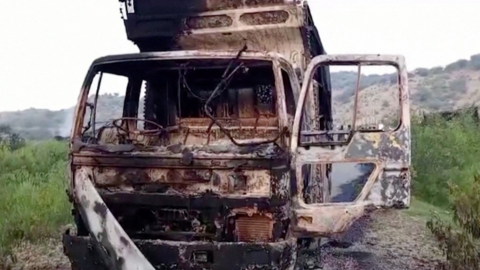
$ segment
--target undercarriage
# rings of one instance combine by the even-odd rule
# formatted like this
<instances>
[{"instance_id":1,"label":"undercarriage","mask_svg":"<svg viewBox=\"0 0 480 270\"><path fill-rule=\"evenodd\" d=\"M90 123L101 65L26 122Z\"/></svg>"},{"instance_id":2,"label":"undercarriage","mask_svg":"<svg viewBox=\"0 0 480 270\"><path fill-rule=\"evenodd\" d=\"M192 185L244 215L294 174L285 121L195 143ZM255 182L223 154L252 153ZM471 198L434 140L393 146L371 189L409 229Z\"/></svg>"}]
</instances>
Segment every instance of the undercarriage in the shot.
<instances>
[{"instance_id":1,"label":"undercarriage","mask_svg":"<svg viewBox=\"0 0 480 270\"><path fill-rule=\"evenodd\" d=\"M157 269L291 269L295 262L297 239L287 236L289 224L288 212L289 202L286 198L223 198L212 193L199 196L169 195L161 193L161 187L128 192L114 192L99 189L99 193L110 210L115 216L122 227L148 261ZM83 222L80 223L78 235L65 234L63 239L66 253L70 259L74 270L89 269L107 270L111 269L100 251L97 242L88 233Z\"/></svg>"},{"instance_id":2,"label":"undercarriage","mask_svg":"<svg viewBox=\"0 0 480 270\"><path fill-rule=\"evenodd\" d=\"M284 241L272 243L223 243L201 242L166 241L144 240L134 240L135 244L150 262L157 270L172 269L198 270L203 269L250 269L254 270L275 269L281 270L286 269L291 269L296 260L296 241ZM66 253L72 262L72 269L79 270L111 270L105 264L103 259L95 250L95 241L88 237L82 237L65 235L63 239Z\"/></svg>"}]
</instances>

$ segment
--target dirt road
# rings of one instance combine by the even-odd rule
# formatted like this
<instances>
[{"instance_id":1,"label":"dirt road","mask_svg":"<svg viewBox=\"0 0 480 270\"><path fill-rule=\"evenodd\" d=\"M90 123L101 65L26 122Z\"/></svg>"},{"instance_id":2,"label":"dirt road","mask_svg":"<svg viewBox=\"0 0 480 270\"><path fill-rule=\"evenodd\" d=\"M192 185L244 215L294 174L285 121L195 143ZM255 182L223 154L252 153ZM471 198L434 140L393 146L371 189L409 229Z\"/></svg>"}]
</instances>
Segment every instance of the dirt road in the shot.
<instances>
[{"instance_id":1,"label":"dirt road","mask_svg":"<svg viewBox=\"0 0 480 270\"><path fill-rule=\"evenodd\" d=\"M320 250L319 255L323 269L382 270L399 270L410 269L414 270L435 269L435 265L440 261L442 257L433 238L426 228L426 220L409 214L409 210L381 210L359 221L346 233L338 239L343 248L331 247ZM332 200L338 202L351 201L356 198L356 185L363 185L374 168L371 166L348 163L335 165L332 172L332 182L336 183L332 188ZM349 247L345 249L345 243L352 243Z\"/></svg>"},{"instance_id":2,"label":"dirt road","mask_svg":"<svg viewBox=\"0 0 480 270\"><path fill-rule=\"evenodd\" d=\"M352 270L433 270L438 263L442 260L442 255L437 246L434 240L426 228L424 219L413 217L405 211L404 212L393 210L383 210L359 221L341 240L354 242L350 247L346 248L329 247L320 251L321 265L323 270L339 269Z\"/></svg>"}]
</instances>

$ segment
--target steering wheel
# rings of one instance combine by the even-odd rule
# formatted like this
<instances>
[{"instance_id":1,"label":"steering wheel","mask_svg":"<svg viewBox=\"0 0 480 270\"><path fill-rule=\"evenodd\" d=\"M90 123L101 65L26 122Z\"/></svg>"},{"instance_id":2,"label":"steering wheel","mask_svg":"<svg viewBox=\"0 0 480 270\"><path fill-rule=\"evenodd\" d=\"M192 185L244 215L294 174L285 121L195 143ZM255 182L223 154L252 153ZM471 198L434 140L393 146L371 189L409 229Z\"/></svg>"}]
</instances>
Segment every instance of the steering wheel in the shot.
<instances>
[{"instance_id":1,"label":"steering wheel","mask_svg":"<svg viewBox=\"0 0 480 270\"><path fill-rule=\"evenodd\" d=\"M163 130L162 126L154 122L149 120L131 117L121 117L123 118L114 119L112 123L114 127L125 132L130 134L134 134L138 135L138 134L150 136L155 136L160 135ZM143 122L151 124L159 128L151 130L139 130L133 131L126 129L117 123L120 121L124 121L122 120L128 120L143 121Z\"/></svg>"}]
</instances>

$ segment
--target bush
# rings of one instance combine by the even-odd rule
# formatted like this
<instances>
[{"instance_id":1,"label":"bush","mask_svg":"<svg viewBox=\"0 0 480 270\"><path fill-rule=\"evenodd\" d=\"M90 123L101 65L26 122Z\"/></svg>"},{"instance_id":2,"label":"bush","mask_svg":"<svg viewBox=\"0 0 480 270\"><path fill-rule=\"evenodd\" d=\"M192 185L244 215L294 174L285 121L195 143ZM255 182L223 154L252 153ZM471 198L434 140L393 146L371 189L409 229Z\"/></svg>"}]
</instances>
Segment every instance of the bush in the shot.
<instances>
[{"instance_id":1,"label":"bush","mask_svg":"<svg viewBox=\"0 0 480 270\"><path fill-rule=\"evenodd\" d=\"M450 64L445 67L445 71L450 72L467 68L469 64L469 61L465 59L461 59L457 61Z\"/></svg>"},{"instance_id":2,"label":"bush","mask_svg":"<svg viewBox=\"0 0 480 270\"><path fill-rule=\"evenodd\" d=\"M0 125L0 145L12 151L17 150L25 146L25 139L23 138L18 134L13 132L13 131L10 126L4 125Z\"/></svg>"},{"instance_id":3,"label":"bush","mask_svg":"<svg viewBox=\"0 0 480 270\"><path fill-rule=\"evenodd\" d=\"M477 175L469 189L464 190L458 185L453 182L449 182L449 193L452 204L451 210L453 211L453 225L442 221L440 217L435 213L433 217L427 224L427 226L438 240L440 248L442 249L446 257L446 261L442 268L446 269L459 270L480 269L480 263L480 196L477 195L480 193L480 176Z\"/></svg>"},{"instance_id":4,"label":"bush","mask_svg":"<svg viewBox=\"0 0 480 270\"><path fill-rule=\"evenodd\" d=\"M426 103L429 99L433 98L432 90L431 92L428 88L422 87L421 87L412 95L412 99L415 101L422 103Z\"/></svg>"},{"instance_id":5,"label":"bush","mask_svg":"<svg viewBox=\"0 0 480 270\"><path fill-rule=\"evenodd\" d=\"M475 119L470 109L455 115L447 117L441 117L437 115L430 116L427 120L414 119L412 128L413 146L412 161L415 173L412 190L415 196L422 200L442 207L451 209L453 214L452 222L445 221L439 214L435 213L427 225L437 240L440 248L444 253L446 259L442 269L455 270L480 269L480 195L480 175L480 164L477 159L480 152L480 140L478 140L479 124ZM472 175L476 175L472 180Z\"/></svg>"},{"instance_id":6,"label":"bush","mask_svg":"<svg viewBox=\"0 0 480 270\"><path fill-rule=\"evenodd\" d=\"M70 207L65 194L66 184L67 152L67 144L59 142L50 141L35 144L31 143L20 149L13 151L3 146L0 151L0 255L7 253L19 241L23 240L38 241L57 234L60 226L70 223Z\"/></svg>"},{"instance_id":7,"label":"bush","mask_svg":"<svg viewBox=\"0 0 480 270\"><path fill-rule=\"evenodd\" d=\"M423 77L427 77L429 74L429 70L425 68L419 68L415 70L414 73L419 76Z\"/></svg>"},{"instance_id":8,"label":"bush","mask_svg":"<svg viewBox=\"0 0 480 270\"><path fill-rule=\"evenodd\" d=\"M477 55L473 55L470 57L470 61L469 65L471 69L476 70L480 70L480 54L475 54Z\"/></svg>"},{"instance_id":9,"label":"bush","mask_svg":"<svg viewBox=\"0 0 480 270\"><path fill-rule=\"evenodd\" d=\"M444 70L443 67L435 67L433 68L432 68L427 72L431 75L441 74Z\"/></svg>"},{"instance_id":10,"label":"bush","mask_svg":"<svg viewBox=\"0 0 480 270\"><path fill-rule=\"evenodd\" d=\"M467 92L467 84L465 79L463 78L459 79L456 79L451 82L450 83L449 85L450 89L454 91L459 93L463 93Z\"/></svg>"},{"instance_id":11,"label":"bush","mask_svg":"<svg viewBox=\"0 0 480 270\"><path fill-rule=\"evenodd\" d=\"M447 183L450 181L463 190L469 190L471 183L471 176L478 171L480 171L480 162L478 162L478 158L480 151L480 141L477 136L480 132L479 124L470 114L462 113L448 121L438 116L432 116L427 122L422 122L420 118L412 120L412 161L416 175L413 184L413 192L416 197L424 201L438 206L445 207L449 206L448 198L449 192Z\"/></svg>"}]
</instances>

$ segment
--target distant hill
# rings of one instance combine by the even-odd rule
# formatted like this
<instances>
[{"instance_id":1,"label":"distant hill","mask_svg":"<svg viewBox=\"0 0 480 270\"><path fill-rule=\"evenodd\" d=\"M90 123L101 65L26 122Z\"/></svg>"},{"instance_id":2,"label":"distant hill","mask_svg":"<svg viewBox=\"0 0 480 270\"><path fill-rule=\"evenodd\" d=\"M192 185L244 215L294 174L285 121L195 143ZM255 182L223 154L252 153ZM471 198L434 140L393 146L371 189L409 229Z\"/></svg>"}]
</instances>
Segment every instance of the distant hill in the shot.
<instances>
[{"instance_id":1,"label":"distant hill","mask_svg":"<svg viewBox=\"0 0 480 270\"><path fill-rule=\"evenodd\" d=\"M409 85L411 96L412 110L419 110L428 112L452 110L480 103L480 54L473 55L468 59L462 59L443 67L437 67L429 69L419 68L409 73ZM0 125L9 125L14 130L29 139L41 139L50 138L57 135L65 136L69 134L73 115L73 107L62 110L54 111L42 109L30 109L13 112L0 112ZM360 114L360 118L374 117L378 120L391 117L391 108L397 101L394 93L396 78L395 74L375 75L362 75L360 87L361 91L359 102L359 108L366 108L367 112ZM352 109L354 104L353 93L356 83L357 73L346 72L335 72L331 74L333 89L334 110L337 117L348 121L353 115ZM97 121L108 120L113 115L121 115L123 97L113 94L108 94L99 98L100 104Z\"/></svg>"},{"instance_id":2,"label":"distant hill","mask_svg":"<svg viewBox=\"0 0 480 270\"><path fill-rule=\"evenodd\" d=\"M480 103L480 54L470 56L470 60L462 59L443 67L435 67L430 69L419 68L409 73L409 84L412 112L423 112L448 111L462 108ZM374 116L378 119L388 118L392 105L397 103L394 86L396 82L395 74L362 76L360 86L361 90L358 107L367 111L367 115L362 117ZM353 72L339 72L332 74L334 109L337 115L345 121L353 116L352 110L354 102L352 93L355 88L357 74Z\"/></svg>"},{"instance_id":3,"label":"distant hill","mask_svg":"<svg viewBox=\"0 0 480 270\"><path fill-rule=\"evenodd\" d=\"M42 139L51 138L55 136L67 136L69 135L74 114L74 107L69 107L71 108L61 110L53 111L45 109L35 109L33 108L25 110L13 112L0 112L0 125L7 125L27 139ZM104 94L98 100L98 112L96 121L101 122L122 114L123 98L125 97L115 94ZM93 96L88 99L91 103L93 100ZM143 101L141 110L143 112Z\"/></svg>"}]
</instances>

